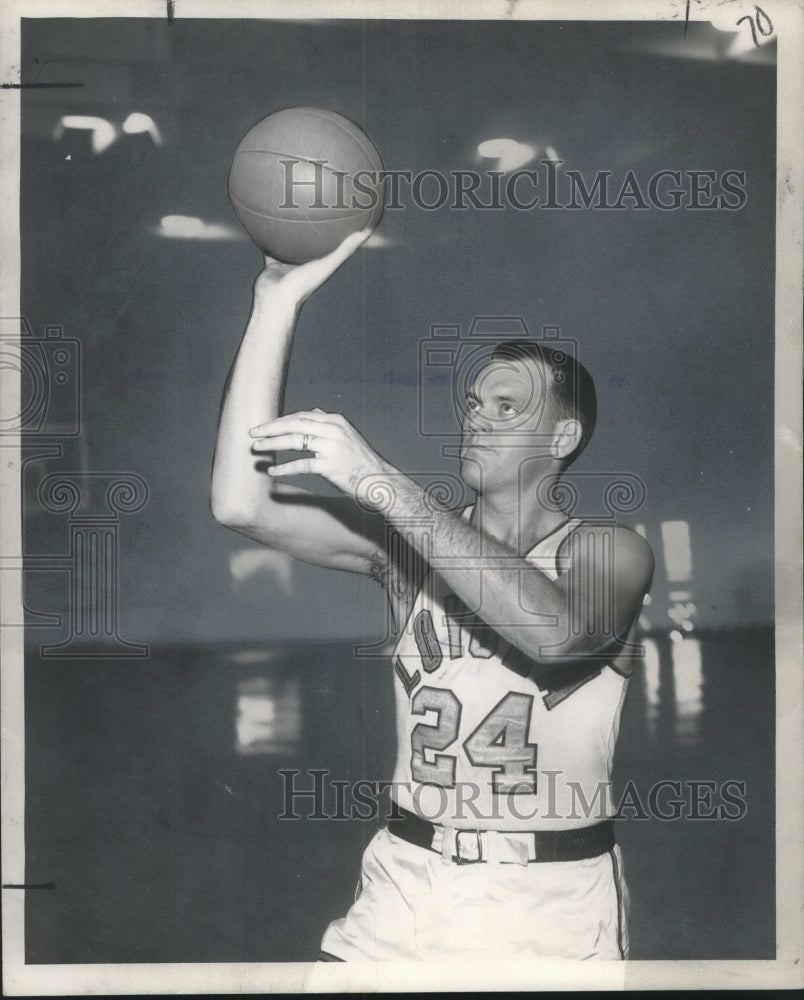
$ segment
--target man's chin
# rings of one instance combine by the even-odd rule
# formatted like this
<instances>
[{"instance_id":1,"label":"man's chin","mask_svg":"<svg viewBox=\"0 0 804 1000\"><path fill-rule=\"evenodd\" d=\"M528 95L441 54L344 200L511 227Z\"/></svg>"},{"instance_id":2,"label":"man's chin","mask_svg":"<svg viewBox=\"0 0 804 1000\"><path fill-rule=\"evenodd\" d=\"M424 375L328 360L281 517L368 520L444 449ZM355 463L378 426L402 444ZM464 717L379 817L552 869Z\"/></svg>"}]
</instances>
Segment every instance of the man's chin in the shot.
<instances>
[{"instance_id":1,"label":"man's chin","mask_svg":"<svg viewBox=\"0 0 804 1000\"><path fill-rule=\"evenodd\" d=\"M460 474L465 484L476 490L479 489L482 481L482 472L480 464L477 460L462 453L461 457Z\"/></svg>"}]
</instances>

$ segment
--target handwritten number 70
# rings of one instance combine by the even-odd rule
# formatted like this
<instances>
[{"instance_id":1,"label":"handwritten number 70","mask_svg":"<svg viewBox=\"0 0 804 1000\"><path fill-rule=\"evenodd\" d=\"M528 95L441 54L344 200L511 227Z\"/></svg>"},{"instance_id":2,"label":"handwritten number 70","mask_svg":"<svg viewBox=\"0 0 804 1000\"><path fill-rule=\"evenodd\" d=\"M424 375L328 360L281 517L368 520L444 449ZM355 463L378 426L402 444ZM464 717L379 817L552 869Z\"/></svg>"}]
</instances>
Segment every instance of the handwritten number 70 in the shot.
<instances>
[{"instance_id":1,"label":"handwritten number 70","mask_svg":"<svg viewBox=\"0 0 804 1000\"><path fill-rule=\"evenodd\" d=\"M772 35L773 31L773 25L767 14L758 6L755 7L756 17L745 15L736 22L738 26L744 21L748 21L751 30L753 41L755 46L759 48L760 44L757 33L765 37Z\"/></svg>"}]
</instances>

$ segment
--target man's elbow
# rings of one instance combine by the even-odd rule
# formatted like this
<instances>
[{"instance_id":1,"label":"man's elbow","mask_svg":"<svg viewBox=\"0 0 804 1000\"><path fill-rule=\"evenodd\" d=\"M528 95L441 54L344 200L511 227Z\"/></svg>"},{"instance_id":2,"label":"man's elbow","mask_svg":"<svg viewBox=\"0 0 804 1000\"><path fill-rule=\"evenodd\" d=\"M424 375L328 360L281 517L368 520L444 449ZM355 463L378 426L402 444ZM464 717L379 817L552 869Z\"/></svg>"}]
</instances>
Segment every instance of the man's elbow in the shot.
<instances>
[{"instance_id":1,"label":"man's elbow","mask_svg":"<svg viewBox=\"0 0 804 1000\"><path fill-rule=\"evenodd\" d=\"M544 651L540 659L562 664L612 660L631 648L628 639L631 629L631 622L620 626L613 631L600 629L596 630L591 629L567 636L563 641Z\"/></svg>"},{"instance_id":2,"label":"man's elbow","mask_svg":"<svg viewBox=\"0 0 804 1000\"><path fill-rule=\"evenodd\" d=\"M234 530L243 531L253 526L255 518L245 505L229 495L213 488L210 493L210 509L215 520L221 525Z\"/></svg>"},{"instance_id":3,"label":"man's elbow","mask_svg":"<svg viewBox=\"0 0 804 1000\"><path fill-rule=\"evenodd\" d=\"M270 516L270 511L253 508L241 502L235 502L229 497L217 497L213 492L210 497L210 506L213 517L222 526L274 550L286 552L286 528Z\"/></svg>"},{"instance_id":4,"label":"man's elbow","mask_svg":"<svg viewBox=\"0 0 804 1000\"><path fill-rule=\"evenodd\" d=\"M537 636L531 630L522 632L515 644L527 658L544 670L552 670L577 664L600 662L611 658L622 652L625 642L625 634L561 633L556 630L556 635L545 638L544 634Z\"/></svg>"}]
</instances>

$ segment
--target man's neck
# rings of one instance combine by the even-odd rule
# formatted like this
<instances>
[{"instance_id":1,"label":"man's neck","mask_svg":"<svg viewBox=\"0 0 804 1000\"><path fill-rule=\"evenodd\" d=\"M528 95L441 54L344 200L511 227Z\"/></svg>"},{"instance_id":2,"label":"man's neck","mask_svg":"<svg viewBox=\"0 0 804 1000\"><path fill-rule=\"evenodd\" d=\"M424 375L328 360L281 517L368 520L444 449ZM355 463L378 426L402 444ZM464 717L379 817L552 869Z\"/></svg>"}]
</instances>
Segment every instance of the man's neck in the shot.
<instances>
[{"instance_id":1,"label":"man's neck","mask_svg":"<svg viewBox=\"0 0 804 1000\"><path fill-rule=\"evenodd\" d=\"M472 519L473 527L521 555L526 554L538 542L554 531L567 520L567 515L560 509L545 506L540 502L539 491L534 487L519 494L519 488L515 486L512 491L494 491L478 494Z\"/></svg>"}]
</instances>

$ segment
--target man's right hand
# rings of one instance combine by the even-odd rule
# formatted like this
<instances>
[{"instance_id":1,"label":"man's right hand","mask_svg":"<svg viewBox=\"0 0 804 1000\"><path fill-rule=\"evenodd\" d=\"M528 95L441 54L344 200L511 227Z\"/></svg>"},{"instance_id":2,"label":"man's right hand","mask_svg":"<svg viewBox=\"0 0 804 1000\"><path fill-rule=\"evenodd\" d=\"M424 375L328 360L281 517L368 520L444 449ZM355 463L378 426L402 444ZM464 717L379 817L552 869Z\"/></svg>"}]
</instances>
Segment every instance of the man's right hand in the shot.
<instances>
[{"instance_id":1,"label":"man's right hand","mask_svg":"<svg viewBox=\"0 0 804 1000\"><path fill-rule=\"evenodd\" d=\"M275 304L278 297L296 310L342 265L371 234L372 229L365 229L348 236L335 250L323 257L301 264L290 264L265 256L266 266L255 281L254 290L255 304L270 295Z\"/></svg>"}]
</instances>

